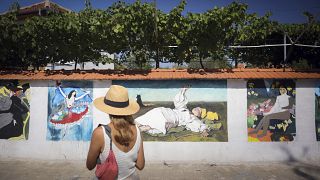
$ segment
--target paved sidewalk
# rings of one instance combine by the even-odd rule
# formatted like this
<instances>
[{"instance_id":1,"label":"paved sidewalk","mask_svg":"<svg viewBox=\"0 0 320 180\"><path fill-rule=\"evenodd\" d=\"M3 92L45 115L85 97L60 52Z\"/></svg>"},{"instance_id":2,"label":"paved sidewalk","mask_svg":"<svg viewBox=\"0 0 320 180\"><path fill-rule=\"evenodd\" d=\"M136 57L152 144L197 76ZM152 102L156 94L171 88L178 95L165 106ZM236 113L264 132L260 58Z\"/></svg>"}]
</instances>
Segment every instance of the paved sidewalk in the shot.
<instances>
[{"instance_id":1,"label":"paved sidewalk","mask_svg":"<svg viewBox=\"0 0 320 180\"><path fill-rule=\"evenodd\" d=\"M305 179L312 180L320 179L320 163L303 163L299 162L277 163L257 163L235 164L179 164L175 163L169 164L165 162L160 164L150 163L146 164L145 169L139 173L142 180L147 179L155 180L170 179L194 179L199 180L204 179L233 180L288 180L301 180ZM88 171L85 167L85 161L54 161L32 160L0 160L0 180L17 180L21 179L26 180L35 180L39 179L52 180L72 180L93 179L94 171Z\"/></svg>"}]
</instances>

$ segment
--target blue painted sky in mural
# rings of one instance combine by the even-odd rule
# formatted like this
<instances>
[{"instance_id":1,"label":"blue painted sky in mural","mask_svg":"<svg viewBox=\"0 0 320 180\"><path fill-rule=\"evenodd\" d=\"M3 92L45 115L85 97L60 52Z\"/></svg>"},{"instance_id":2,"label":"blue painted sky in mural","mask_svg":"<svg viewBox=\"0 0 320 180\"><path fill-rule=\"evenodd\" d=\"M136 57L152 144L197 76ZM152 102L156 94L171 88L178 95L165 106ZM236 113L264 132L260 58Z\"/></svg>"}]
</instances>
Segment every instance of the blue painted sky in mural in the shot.
<instances>
[{"instance_id":1,"label":"blue painted sky in mural","mask_svg":"<svg viewBox=\"0 0 320 180\"><path fill-rule=\"evenodd\" d=\"M124 86L129 89L129 95L131 99L136 99L137 94L141 95L142 101L173 101L174 96L178 93L180 89L186 85L191 85L191 87L186 94L190 102L194 101L213 102L222 102L227 101L227 88L226 81L222 81L190 80L186 81L180 80L174 81L113 81L113 84L119 84Z\"/></svg>"}]
</instances>

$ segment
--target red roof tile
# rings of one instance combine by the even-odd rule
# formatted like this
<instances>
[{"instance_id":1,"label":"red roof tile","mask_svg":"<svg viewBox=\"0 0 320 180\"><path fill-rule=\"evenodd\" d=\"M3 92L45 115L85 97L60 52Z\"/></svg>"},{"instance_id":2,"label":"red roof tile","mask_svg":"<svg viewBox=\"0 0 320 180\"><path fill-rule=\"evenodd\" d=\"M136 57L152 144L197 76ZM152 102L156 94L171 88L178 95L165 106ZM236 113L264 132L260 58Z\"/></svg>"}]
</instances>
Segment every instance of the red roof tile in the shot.
<instances>
[{"instance_id":1,"label":"red roof tile","mask_svg":"<svg viewBox=\"0 0 320 180\"><path fill-rule=\"evenodd\" d=\"M186 69L182 70L170 69L141 70L105 70L75 71L68 71L64 70L54 71L40 71L36 72L30 71L0 71L0 80L9 79L34 80L156 80L179 79L320 79L320 70L297 71L290 69L248 69L240 68L238 69L227 69L205 70L198 70Z\"/></svg>"}]
</instances>

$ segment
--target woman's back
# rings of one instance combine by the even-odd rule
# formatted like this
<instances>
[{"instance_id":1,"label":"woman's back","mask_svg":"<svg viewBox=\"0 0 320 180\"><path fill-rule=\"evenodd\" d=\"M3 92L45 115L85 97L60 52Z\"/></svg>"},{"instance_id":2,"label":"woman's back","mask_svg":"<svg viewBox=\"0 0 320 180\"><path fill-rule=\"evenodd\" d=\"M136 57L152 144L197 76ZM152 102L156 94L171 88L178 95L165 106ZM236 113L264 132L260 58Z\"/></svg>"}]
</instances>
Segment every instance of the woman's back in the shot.
<instances>
[{"instance_id":1,"label":"woman's back","mask_svg":"<svg viewBox=\"0 0 320 180\"><path fill-rule=\"evenodd\" d=\"M114 135L116 130L112 124L112 123L108 125L111 129L112 143L112 148L116 158L118 164L119 172L118 179L125 179L129 177L131 178L129 179L137 179L138 177L136 174L136 168L135 168L141 141L141 137L139 131L139 129L134 125L130 125L130 127L133 133L133 137L131 141L129 142L129 146L126 146L122 145L116 141ZM107 157L109 153L110 145L110 140L108 136L105 132L104 127L102 126L104 137L104 142L105 142L103 147L102 152L99 156L103 163Z\"/></svg>"},{"instance_id":2,"label":"woman's back","mask_svg":"<svg viewBox=\"0 0 320 180\"><path fill-rule=\"evenodd\" d=\"M139 104L134 100L129 100L128 90L125 87L117 85L112 85L109 89L104 97L99 97L94 100L94 104L97 109L108 114L110 118L111 122L108 126L111 128L112 148L115 155L118 166L118 179L138 179L136 172L136 168L140 170L144 168L145 163L143 146L143 142L141 138L139 129L135 125L132 115L138 112L140 108ZM97 164L97 158L104 162L109 154L110 146L110 139L103 126L97 128L93 131L90 145L87 157L86 165L89 170L91 170L95 168ZM96 176L100 176L100 174Z\"/></svg>"}]
</instances>

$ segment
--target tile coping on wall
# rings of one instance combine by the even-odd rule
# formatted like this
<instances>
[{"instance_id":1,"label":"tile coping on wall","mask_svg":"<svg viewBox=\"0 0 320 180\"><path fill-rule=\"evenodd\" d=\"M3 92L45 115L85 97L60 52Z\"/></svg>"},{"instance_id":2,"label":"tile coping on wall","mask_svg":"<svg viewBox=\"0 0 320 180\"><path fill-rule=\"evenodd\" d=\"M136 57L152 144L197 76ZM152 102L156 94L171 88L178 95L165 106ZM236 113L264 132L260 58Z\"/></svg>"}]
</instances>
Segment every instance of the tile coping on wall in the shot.
<instances>
[{"instance_id":1,"label":"tile coping on wall","mask_svg":"<svg viewBox=\"0 0 320 180\"><path fill-rule=\"evenodd\" d=\"M40 71L10 71L0 70L0 80L18 79L25 80L148 80L181 79L257 79L261 78L266 79L320 79L320 69L306 70L296 70L287 68L275 69L276 68L269 69L247 68L237 68L235 69L214 69L210 70L196 69L164 69L142 70L56 70L54 71L50 70Z\"/></svg>"}]
</instances>

